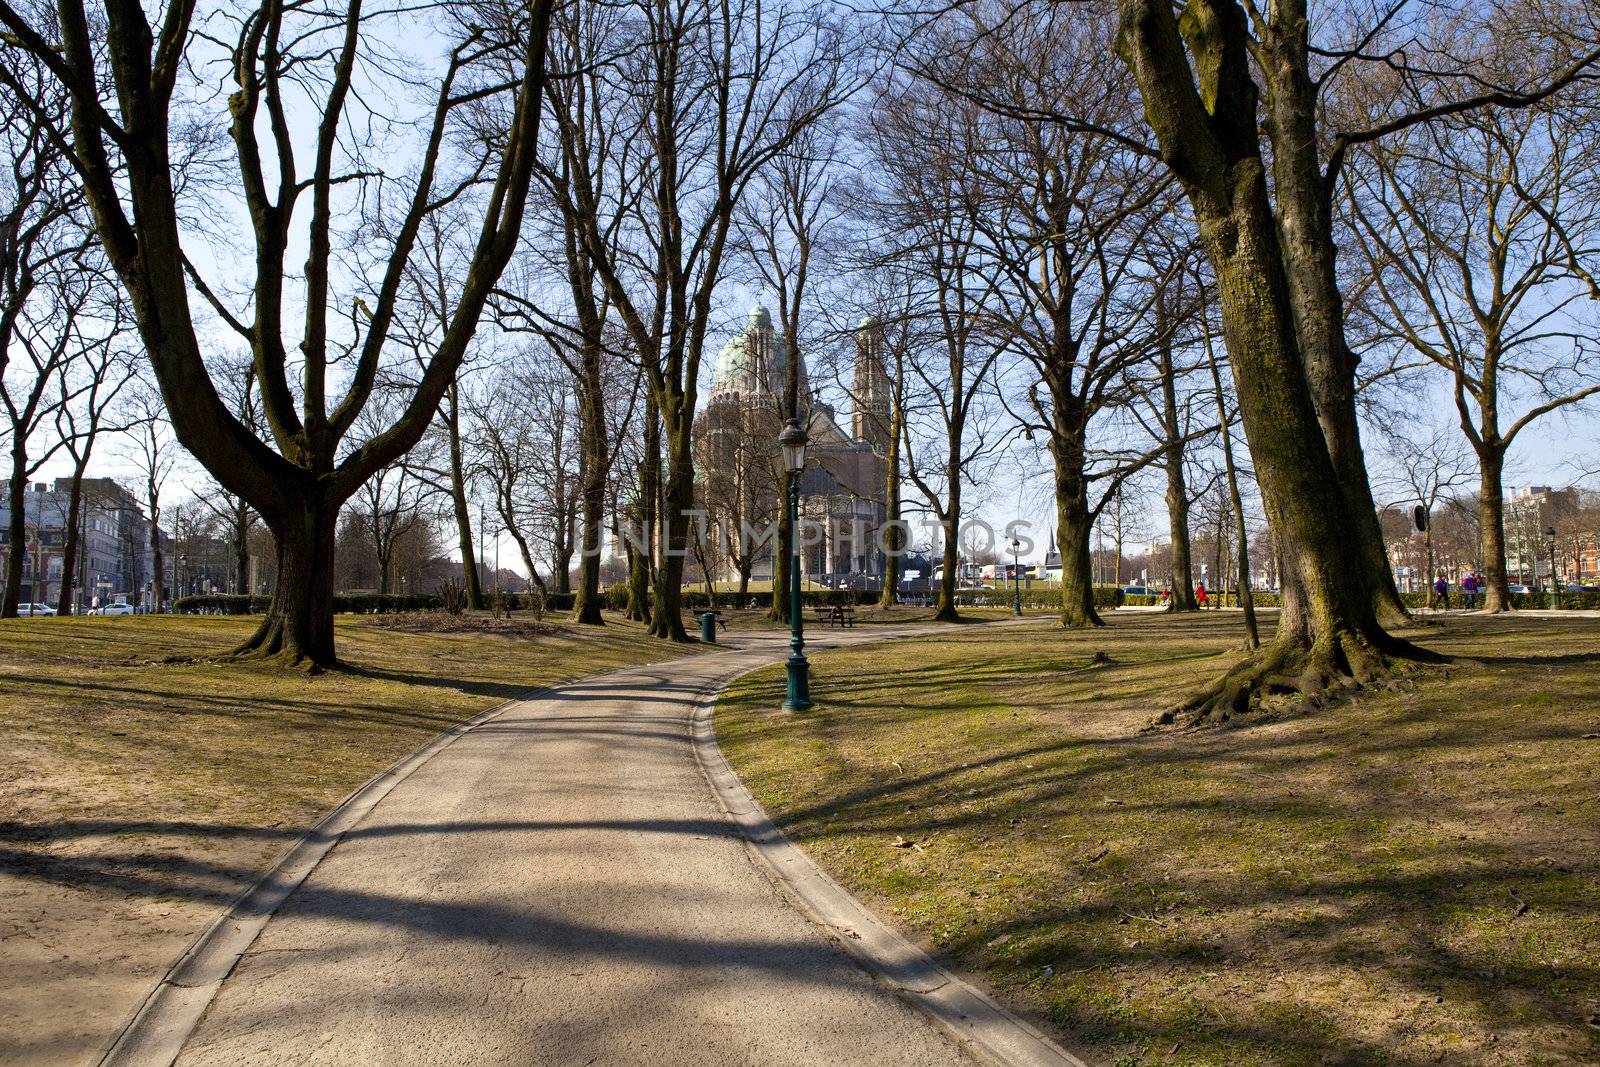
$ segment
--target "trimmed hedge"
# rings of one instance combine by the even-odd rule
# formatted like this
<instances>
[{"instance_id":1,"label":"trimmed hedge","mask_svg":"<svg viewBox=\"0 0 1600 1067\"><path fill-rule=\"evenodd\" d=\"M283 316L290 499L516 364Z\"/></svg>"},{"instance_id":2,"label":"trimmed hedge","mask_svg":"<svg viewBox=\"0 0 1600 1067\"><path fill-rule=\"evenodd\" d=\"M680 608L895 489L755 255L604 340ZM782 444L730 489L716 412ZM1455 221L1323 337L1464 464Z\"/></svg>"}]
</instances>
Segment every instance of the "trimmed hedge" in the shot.
<instances>
[{"instance_id":1,"label":"trimmed hedge","mask_svg":"<svg viewBox=\"0 0 1600 1067\"><path fill-rule=\"evenodd\" d=\"M172 603L174 613L240 615L265 613L271 601L271 597L241 594L207 594L180 597Z\"/></svg>"},{"instance_id":2,"label":"trimmed hedge","mask_svg":"<svg viewBox=\"0 0 1600 1067\"><path fill-rule=\"evenodd\" d=\"M1255 608L1276 608L1281 606L1278 594L1264 591L1256 591L1252 597ZM1131 595L1125 597L1124 603L1129 606L1153 606L1161 603L1160 596L1142 595ZM1238 607L1237 597L1230 591L1224 599L1217 594L1208 590L1208 608L1214 608L1219 600L1223 600L1223 606Z\"/></svg>"},{"instance_id":3,"label":"trimmed hedge","mask_svg":"<svg viewBox=\"0 0 1600 1067\"><path fill-rule=\"evenodd\" d=\"M958 604L963 606L1010 607L1015 603L1016 592L1011 586L958 590ZM1021 604L1026 609L1059 610L1062 603L1062 590L1060 585L1036 585L1020 589ZM1110 610L1138 598L1126 597L1120 587L1109 585L1095 585L1093 589L1094 608Z\"/></svg>"},{"instance_id":4,"label":"trimmed hedge","mask_svg":"<svg viewBox=\"0 0 1600 1067\"><path fill-rule=\"evenodd\" d=\"M378 614L407 611L436 610L442 608L442 600L437 594L390 594L361 593L357 594L337 594L334 598L335 613ZM265 613L272 599L264 596L238 594L206 594L179 598L173 605L175 613L188 613L241 615Z\"/></svg>"}]
</instances>

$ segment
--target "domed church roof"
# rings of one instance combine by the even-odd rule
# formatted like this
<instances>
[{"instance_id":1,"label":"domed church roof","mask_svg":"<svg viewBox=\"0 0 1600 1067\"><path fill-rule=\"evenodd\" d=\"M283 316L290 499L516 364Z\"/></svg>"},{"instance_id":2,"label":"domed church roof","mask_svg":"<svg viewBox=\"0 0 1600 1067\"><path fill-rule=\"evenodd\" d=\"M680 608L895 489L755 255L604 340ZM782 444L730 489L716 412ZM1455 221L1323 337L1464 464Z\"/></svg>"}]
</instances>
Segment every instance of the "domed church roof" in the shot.
<instances>
[{"instance_id":1,"label":"domed church roof","mask_svg":"<svg viewBox=\"0 0 1600 1067\"><path fill-rule=\"evenodd\" d=\"M786 338L773 330L772 318L764 306L757 304L751 311L743 329L728 340L719 351L714 364L713 389L746 392L769 392L781 395L787 384L789 349ZM806 368L802 358L799 368L800 389L803 396L808 388ZM765 365L765 382L757 381L757 375L763 361Z\"/></svg>"}]
</instances>

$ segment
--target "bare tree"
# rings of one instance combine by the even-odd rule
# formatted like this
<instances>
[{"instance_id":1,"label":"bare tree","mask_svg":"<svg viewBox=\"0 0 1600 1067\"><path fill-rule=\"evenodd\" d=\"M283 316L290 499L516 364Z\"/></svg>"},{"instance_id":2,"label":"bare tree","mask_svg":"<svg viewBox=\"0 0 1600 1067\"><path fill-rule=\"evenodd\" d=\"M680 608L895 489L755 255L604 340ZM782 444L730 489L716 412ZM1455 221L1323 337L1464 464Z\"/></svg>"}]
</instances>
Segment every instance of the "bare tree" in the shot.
<instances>
[{"instance_id":1,"label":"bare tree","mask_svg":"<svg viewBox=\"0 0 1600 1067\"><path fill-rule=\"evenodd\" d=\"M1434 525L1442 501L1447 499L1455 488L1472 480L1475 457L1471 450L1455 435L1439 427L1419 426L1412 428L1391 424L1384 429L1385 450L1391 475L1388 487L1392 505L1408 513L1413 506L1420 506L1425 514L1422 529L1425 583L1430 608L1436 605L1432 581L1436 571Z\"/></svg>"},{"instance_id":2,"label":"bare tree","mask_svg":"<svg viewBox=\"0 0 1600 1067\"><path fill-rule=\"evenodd\" d=\"M250 577L250 534L260 523L260 516L243 496L218 484L216 492L199 494L197 500L217 518L233 551L232 575L229 584L233 593L252 594ZM242 360L216 372L219 393L239 421L254 433L265 432L253 362Z\"/></svg>"},{"instance_id":3,"label":"bare tree","mask_svg":"<svg viewBox=\"0 0 1600 1067\"><path fill-rule=\"evenodd\" d=\"M1094 606L1090 539L1095 520L1122 482L1164 454L1131 443L1116 424L1138 384L1136 370L1154 359L1169 334L1184 327L1162 316L1163 294L1184 271L1189 242L1163 238L1174 212L1177 191L1158 162L1126 145L1142 132L1130 75L1102 63L1115 35L1114 22L1093 10L1067 7L1024 19L979 4L961 30L925 33L917 67L938 86L921 104L936 134L927 138L963 193L957 204L970 214L978 273L997 279L988 315L1011 354L1021 362L1027 403L1011 405L1026 432L1043 434L1054 466L1057 537L1062 563L1060 620L1067 626L1100 625ZM1018 102L1043 101L1093 117L1099 129L1093 132L1044 118L1042 105L1019 115ZM1152 263L1151 247L1162 249L1161 263Z\"/></svg>"},{"instance_id":4,"label":"bare tree","mask_svg":"<svg viewBox=\"0 0 1600 1067\"><path fill-rule=\"evenodd\" d=\"M453 43L431 91L411 174L391 178L408 117L369 111L375 101L400 102L422 74L377 55L394 19L416 16L400 7L369 11L358 2L318 9L269 4L217 17L233 20L229 64L237 89L228 98L227 126L255 250L249 310L241 315L185 251L190 160L173 156L173 112L202 106L177 95L179 83L200 60L193 50L214 48L224 22L197 33L194 5L173 4L153 27L143 6L110 4L91 15L83 0L59 0L53 15L0 1L0 24L5 26L0 83L29 102L42 95L15 73L23 57L44 66L73 103L71 124L53 118L42 132L76 167L106 255L128 292L148 354L178 437L219 482L251 501L273 532L279 557L274 605L256 633L237 650L320 667L335 663L332 560L339 509L374 473L407 452L423 435L465 354L489 293L517 243L535 158L552 0L533 0L526 13L479 8L473 23L444 26ZM482 222L451 322L397 421L353 448L343 444L379 379L404 275L425 218L467 195L482 195ZM190 295L196 292L253 353L272 443L246 429L228 410L211 378ZM291 303L286 256L305 247L301 298ZM304 307L303 328L292 358L285 337L287 305ZM451 139L458 158L442 156L444 144L470 109L478 136ZM316 131L308 154L295 141L313 116ZM356 234L339 230L346 209L359 218ZM344 375L342 396L329 396L330 372ZM335 256L336 241L348 241L352 255ZM404 205L384 218L386 204Z\"/></svg>"},{"instance_id":5,"label":"bare tree","mask_svg":"<svg viewBox=\"0 0 1600 1067\"><path fill-rule=\"evenodd\" d=\"M152 560L149 608L153 613L162 613L166 609L168 577L161 533L163 517L162 498L166 482L175 466L179 449L168 420L164 401L157 387L146 379L140 378L133 383L128 394L129 456L138 471L149 524L149 544Z\"/></svg>"},{"instance_id":6,"label":"bare tree","mask_svg":"<svg viewBox=\"0 0 1600 1067\"><path fill-rule=\"evenodd\" d=\"M87 343L77 358L57 368L59 402L54 417L56 436L72 461L67 508L63 523L62 567L57 612L64 615L77 610L72 591L82 532L84 479L95 448L106 434L122 433L129 427L115 423L120 393L135 379L138 369L131 354L120 346L121 330L113 309L113 318L101 324L101 334Z\"/></svg>"},{"instance_id":7,"label":"bare tree","mask_svg":"<svg viewBox=\"0 0 1600 1067\"><path fill-rule=\"evenodd\" d=\"M838 201L840 135L830 120L830 115L799 132L788 151L758 173L736 216L739 249L757 277L776 297L778 326L787 346L785 376L779 414L806 427L807 409L799 372L823 321L814 306L816 269L826 265L832 234L844 212ZM778 531L772 576L771 621L788 621L790 607L789 578L794 536L786 504L795 474L776 469L773 480ZM752 428L767 447L762 450L770 459L779 427Z\"/></svg>"},{"instance_id":8,"label":"bare tree","mask_svg":"<svg viewBox=\"0 0 1600 1067\"><path fill-rule=\"evenodd\" d=\"M1373 310L1387 334L1448 374L1457 420L1478 459L1481 554L1489 612L1510 609L1504 537L1503 471L1507 454L1521 432L1539 419L1600 393L1600 344L1595 337L1591 301L1600 297L1600 287L1591 273L1600 254L1600 150L1593 141L1591 115L1560 97L1520 110L1481 110L1444 118L1366 146L1352 162L1348 205L1373 274ZM1491 55L1491 66L1522 61Z\"/></svg>"},{"instance_id":9,"label":"bare tree","mask_svg":"<svg viewBox=\"0 0 1600 1067\"><path fill-rule=\"evenodd\" d=\"M595 84L604 82L618 102L605 113L623 126L605 139L611 158L578 158L577 146L598 143L564 129L562 141L575 149L560 195L561 209L578 234L644 372L661 426L666 468L661 491L661 559L656 575L652 633L675 640L688 640L679 608L690 517L694 506L693 431L701 356L727 264L734 215L756 173L790 150L801 132L839 105L854 87L845 75L848 41L831 17L797 5L746 0L707 0L669 5L637 0L619 9L608 37L616 57L594 57ZM613 244L608 239L608 224L621 215L623 232Z\"/></svg>"},{"instance_id":10,"label":"bare tree","mask_svg":"<svg viewBox=\"0 0 1600 1067\"><path fill-rule=\"evenodd\" d=\"M25 523L27 492L32 476L69 442L59 434L43 445L35 441L35 435L54 426L65 408L76 403L84 392L99 391L101 375L79 373L87 352L106 349L112 342L96 320L105 294L91 241L79 230L67 239L75 245L71 252L38 269L39 283L10 324L10 344L23 358L11 358L0 380L0 401L5 413L4 431L9 438L8 501L10 507L5 586L0 605L0 618L16 617L26 544ZM35 602L42 598L37 577L42 561L35 558ZM92 359L86 362L105 371L105 364Z\"/></svg>"}]
</instances>

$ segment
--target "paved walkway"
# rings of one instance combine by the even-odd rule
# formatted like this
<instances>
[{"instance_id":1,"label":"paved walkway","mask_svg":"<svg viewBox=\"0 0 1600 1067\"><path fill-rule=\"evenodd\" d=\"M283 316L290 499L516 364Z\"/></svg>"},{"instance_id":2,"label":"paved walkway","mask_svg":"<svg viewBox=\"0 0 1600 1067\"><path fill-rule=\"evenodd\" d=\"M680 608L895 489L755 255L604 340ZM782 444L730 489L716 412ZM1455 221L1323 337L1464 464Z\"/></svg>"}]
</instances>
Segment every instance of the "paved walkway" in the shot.
<instances>
[{"instance_id":1,"label":"paved walkway","mask_svg":"<svg viewBox=\"0 0 1600 1067\"><path fill-rule=\"evenodd\" d=\"M184 1048L179 1064L315 1063L538 1064L964 1064L971 1061L943 1032L873 981L789 904L751 860L696 766L687 723L698 697L739 672L786 654L782 634L733 635L736 650L607 674L561 687L554 695L517 706L452 744L393 790L327 857L273 917L226 983ZM821 638L819 648L888 636L875 627Z\"/></svg>"}]
</instances>

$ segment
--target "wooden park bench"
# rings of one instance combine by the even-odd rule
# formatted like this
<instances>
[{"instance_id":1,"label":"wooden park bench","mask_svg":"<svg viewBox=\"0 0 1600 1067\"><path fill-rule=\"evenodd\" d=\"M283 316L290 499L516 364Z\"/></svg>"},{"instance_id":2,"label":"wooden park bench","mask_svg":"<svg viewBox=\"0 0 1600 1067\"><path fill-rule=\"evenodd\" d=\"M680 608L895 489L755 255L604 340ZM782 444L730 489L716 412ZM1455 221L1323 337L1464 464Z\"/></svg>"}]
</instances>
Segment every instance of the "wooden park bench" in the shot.
<instances>
[{"instance_id":1,"label":"wooden park bench","mask_svg":"<svg viewBox=\"0 0 1600 1067\"><path fill-rule=\"evenodd\" d=\"M817 605L815 609L816 619L819 623L830 626L849 627L853 628L855 613L855 607L846 605L835 605L831 606Z\"/></svg>"}]
</instances>

